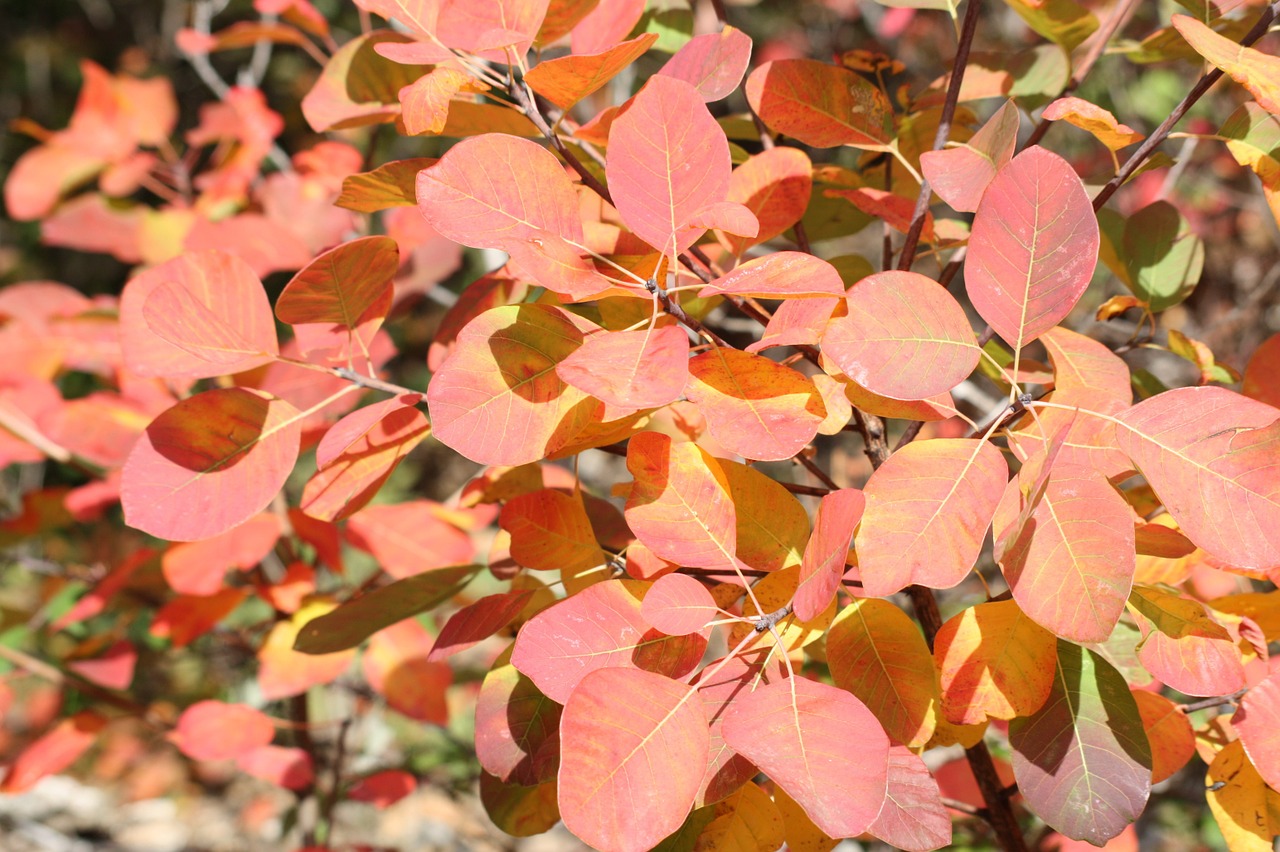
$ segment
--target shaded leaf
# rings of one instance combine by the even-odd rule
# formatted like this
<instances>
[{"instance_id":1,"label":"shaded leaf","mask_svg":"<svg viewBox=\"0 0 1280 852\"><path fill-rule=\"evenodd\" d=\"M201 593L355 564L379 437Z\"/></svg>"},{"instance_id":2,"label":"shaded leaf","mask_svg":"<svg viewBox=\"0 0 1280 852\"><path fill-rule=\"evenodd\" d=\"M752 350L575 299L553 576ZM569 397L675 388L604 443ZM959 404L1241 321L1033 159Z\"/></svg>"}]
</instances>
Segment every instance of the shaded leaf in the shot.
<instances>
[{"instance_id":1,"label":"shaded leaf","mask_svg":"<svg viewBox=\"0 0 1280 852\"><path fill-rule=\"evenodd\" d=\"M750 466L718 458L717 463L727 481L736 519L736 556L746 565L759 570L774 571L800 563L809 534L809 516L803 505L778 482Z\"/></svg>"},{"instance_id":2,"label":"shaded leaf","mask_svg":"<svg viewBox=\"0 0 1280 852\"><path fill-rule=\"evenodd\" d=\"M307 323L330 323L354 330L367 311L381 299L399 268L399 251L395 241L386 235L360 238L343 244L320 255L290 280L277 301L276 316L283 322L292 324Z\"/></svg>"},{"instance_id":3,"label":"shaded leaf","mask_svg":"<svg viewBox=\"0 0 1280 852\"><path fill-rule=\"evenodd\" d=\"M410 718L438 725L447 725L450 714L446 691L453 681L452 669L445 663L429 660L434 639L417 619L405 619L380 630L371 637L361 656L362 672L371 689L385 698L388 707Z\"/></svg>"},{"instance_id":4,"label":"shaded leaf","mask_svg":"<svg viewBox=\"0 0 1280 852\"><path fill-rule=\"evenodd\" d=\"M298 651L310 654L325 654L355 647L377 631L399 621L430 610L457 594L483 569L475 565L462 565L420 574L382 586L342 604L331 612L310 621L299 631L294 647Z\"/></svg>"},{"instance_id":5,"label":"shaded leaf","mask_svg":"<svg viewBox=\"0 0 1280 852\"><path fill-rule=\"evenodd\" d=\"M695 850L721 849L764 850L776 850L783 844L785 837L782 814L767 793L757 783L747 782L729 796L715 804L713 809L714 817L699 833Z\"/></svg>"},{"instance_id":6,"label":"shaded leaf","mask_svg":"<svg viewBox=\"0 0 1280 852\"><path fill-rule=\"evenodd\" d=\"M1138 646L1138 658L1146 669L1169 686L1188 695L1203 696L1231 694L1245 686L1245 672L1238 648L1225 628L1212 618L1200 602L1154 587L1136 586L1128 600L1144 637Z\"/></svg>"},{"instance_id":7,"label":"shaded leaf","mask_svg":"<svg viewBox=\"0 0 1280 852\"><path fill-rule=\"evenodd\" d=\"M888 787L884 804L879 814L868 830L874 836L897 848L911 852L927 852L948 846L952 839L951 818L943 803L937 782L922 759L902 745L892 745L889 751L888 774Z\"/></svg>"},{"instance_id":8,"label":"shaded leaf","mask_svg":"<svg viewBox=\"0 0 1280 852\"><path fill-rule=\"evenodd\" d=\"M562 707L543 694L529 677L519 672L510 662L511 648L507 648L485 676L476 701L475 722L475 741L476 755L482 768L505 782L532 785L553 779L558 766L559 723Z\"/></svg>"},{"instance_id":9,"label":"shaded leaf","mask_svg":"<svg viewBox=\"0 0 1280 852\"><path fill-rule=\"evenodd\" d=\"M211 390L186 399L159 415L136 443L123 470L121 497L126 523L154 535L176 541L190 541L212 537L237 526L264 509L277 494L293 468L299 449L301 414L290 404L264 393L243 388Z\"/></svg>"},{"instance_id":10,"label":"shaded leaf","mask_svg":"<svg viewBox=\"0 0 1280 852\"><path fill-rule=\"evenodd\" d=\"M933 190L952 208L961 212L973 212L977 210L983 194L997 172L1011 160L1016 146L1020 114L1013 101L1007 101L965 144L940 150L922 152L920 157L921 171Z\"/></svg>"},{"instance_id":11,"label":"shaded leaf","mask_svg":"<svg viewBox=\"0 0 1280 852\"><path fill-rule=\"evenodd\" d=\"M1160 312L1184 301L1194 290L1200 279L1204 262L1205 248L1203 240L1193 232L1190 224L1175 206L1164 200L1158 200L1137 211L1126 221L1123 240L1124 252L1129 274L1126 282L1130 288L1152 311Z\"/></svg>"},{"instance_id":12,"label":"shaded leaf","mask_svg":"<svg viewBox=\"0 0 1280 852\"><path fill-rule=\"evenodd\" d=\"M657 73L685 81L694 87L706 102L718 101L736 90L746 71L751 54L752 42L750 36L727 24L721 31L694 37L678 50Z\"/></svg>"},{"instance_id":13,"label":"shaded leaf","mask_svg":"<svg viewBox=\"0 0 1280 852\"><path fill-rule=\"evenodd\" d=\"M562 752L558 798L562 819L575 836L600 849L643 852L680 827L690 809L698 788L699 776L684 769L705 763L709 744L707 722L694 689L664 676L634 669L606 668L589 673L569 695L561 721Z\"/></svg>"},{"instance_id":14,"label":"shaded leaf","mask_svg":"<svg viewBox=\"0 0 1280 852\"><path fill-rule=\"evenodd\" d=\"M533 590L513 591L485 596L454 613L441 629L427 659L433 662L442 660L473 646L496 633L516 618L523 610L533 595Z\"/></svg>"},{"instance_id":15,"label":"shaded leaf","mask_svg":"<svg viewBox=\"0 0 1280 852\"><path fill-rule=\"evenodd\" d=\"M357 212L369 213L394 207L416 205L416 181L418 173L436 163L437 158L411 158L388 162L371 171L349 175L343 178L341 195L334 201L334 205Z\"/></svg>"},{"instance_id":16,"label":"shaded leaf","mask_svg":"<svg viewBox=\"0 0 1280 852\"><path fill-rule=\"evenodd\" d=\"M755 764L799 803L818 828L832 837L853 837L868 829L881 809L886 791L889 741L873 715L858 699L841 689L801 678L786 678L736 698L723 721L725 742Z\"/></svg>"},{"instance_id":17,"label":"shaded leaf","mask_svg":"<svg viewBox=\"0 0 1280 852\"><path fill-rule=\"evenodd\" d=\"M1205 777L1208 804L1230 849L1245 852L1266 852L1274 848L1273 839L1280 831L1280 794L1266 785L1258 770L1249 759L1240 739L1227 744L1215 757Z\"/></svg>"},{"instance_id":18,"label":"shaded leaf","mask_svg":"<svg viewBox=\"0 0 1280 852\"><path fill-rule=\"evenodd\" d=\"M919 748L929 742L937 724L941 701L938 676L932 656L919 629L900 608L884 600L865 598L854 600L840 612L827 634L827 655L833 681L859 698L876 717L894 742Z\"/></svg>"},{"instance_id":19,"label":"shaded leaf","mask_svg":"<svg viewBox=\"0 0 1280 852\"><path fill-rule=\"evenodd\" d=\"M1038 625L1023 613L1016 602L1012 600L982 603L966 609L943 624L935 639L934 654L941 677L942 705L946 718L954 724L977 724L990 718L1007 719L1031 715L1043 706L1053 686L1057 642L1053 634Z\"/></svg>"},{"instance_id":20,"label":"shaded leaf","mask_svg":"<svg viewBox=\"0 0 1280 852\"><path fill-rule=\"evenodd\" d=\"M1019 788L1029 807L1052 827L1068 837L1102 845L1139 817L1148 799L1151 783L1151 754L1137 706L1122 676L1096 653L1060 639L1058 646L1058 663L1053 689L1046 704L1032 716L1014 719L1009 726L1009 739L1013 752L1012 761Z\"/></svg>"},{"instance_id":21,"label":"shaded leaf","mask_svg":"<svg viewBox=\"0 0 1280 852\"><path fill-rule=\"evenodd\" d=\"M1023 151L1000 170L987 188L973 220L966 266L966 289L976 310L1015 351L1041 335L1066 317L1088 285L1098 257L1099 237L1097 221L1081 180L1063 158L1037 146Z\"/></svg>"}]
</instances>

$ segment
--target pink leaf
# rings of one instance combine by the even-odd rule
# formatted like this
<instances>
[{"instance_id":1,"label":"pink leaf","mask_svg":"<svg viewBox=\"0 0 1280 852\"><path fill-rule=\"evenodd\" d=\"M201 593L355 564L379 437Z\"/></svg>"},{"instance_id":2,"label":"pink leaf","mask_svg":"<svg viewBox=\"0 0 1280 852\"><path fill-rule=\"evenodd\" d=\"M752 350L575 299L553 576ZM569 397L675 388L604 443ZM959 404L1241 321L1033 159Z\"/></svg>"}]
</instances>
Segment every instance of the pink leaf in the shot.
<instances>
[{"instance_id":1,"label":"pink leaf","mask_svg":"<svg viewBox=\"0 0 1280 852\"><path fill-rule=\"evenodd\" d=\"M642 603L641 613L649 624L668 635L685 635L703 630L708 621L713 620L717 608L714 600L704 585L688 575L673 573L660 577L646 595Z\"/></svg>"},{"instance_id":2,"label":"pink leaf","mask_svg":"<svg viewBox=\"0 0 1280 852\"><path fill-rule=\"evenodd\" d=\"M686 332L679 326L670 325L649 329L610 332L591 336L576 350L557 365L556 373L567 383L609 404L625 408L655 408L677 400L682 396L688 375L689 340Z\"/></svg>"},{"instance_id":3,"label":"pink leaf","mask_svg":"<svg viewBox=\"0 0 1280 852\"><path fill-rule=\"evenodd\" d=\"M794 601L795 616L802 622L815 618L827 608L836 592L845 571L845 565L853 535L865 509L865 496L858 489L846 488L825 495L818 508L813 532L805 551L801 567L799 584Z\"/></svg>"},{"instance_id":4,"label":"pink leaf","mask_svg":"<svg viewBox=\"0 0 1280 852\"><path fill-rule=\"evenodd\" d=\"M752 42L750 37L731 26L725 26L720 32L697 36L685 43L657 73L682 80L692 85L706 102L712 102L726 97L736 89L746 71L751 54Z\"/></svg>"}]
</instances>

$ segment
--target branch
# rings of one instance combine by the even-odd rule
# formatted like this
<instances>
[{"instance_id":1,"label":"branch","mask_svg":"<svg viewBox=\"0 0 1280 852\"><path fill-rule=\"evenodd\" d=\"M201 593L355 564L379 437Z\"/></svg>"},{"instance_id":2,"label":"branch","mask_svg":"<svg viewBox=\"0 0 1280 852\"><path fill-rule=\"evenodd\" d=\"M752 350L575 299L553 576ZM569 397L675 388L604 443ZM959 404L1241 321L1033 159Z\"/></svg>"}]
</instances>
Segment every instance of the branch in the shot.
<instances>
[{"instance_id":1,"label":"branch","mask_svg":"<svg viewBox=\"0 0 1280 852\"><path fill-rule=\"evenodd\" d=\"M972 43L975 35L981 0L968 0L958 44L953 69L933 145L933 150L940 150L945 144L949 136ZM923 177L913 216L899 260L898 270L910 270L913 263L932 194L928 181Z\"/></svg>"}]
</instances>

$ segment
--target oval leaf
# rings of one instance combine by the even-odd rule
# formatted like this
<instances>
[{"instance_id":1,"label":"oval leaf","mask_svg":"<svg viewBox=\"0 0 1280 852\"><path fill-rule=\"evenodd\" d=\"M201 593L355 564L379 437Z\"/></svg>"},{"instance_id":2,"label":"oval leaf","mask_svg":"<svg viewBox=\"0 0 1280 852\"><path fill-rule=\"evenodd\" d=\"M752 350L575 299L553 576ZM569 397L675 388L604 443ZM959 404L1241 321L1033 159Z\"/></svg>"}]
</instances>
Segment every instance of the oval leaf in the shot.
<instances>
[{"instance_id":1,"label":"oval leaf","mask_svg":"<svg viewBox=\"0 0 1280 852\"><path fill-rule=\"evenodd\" d=\"M400 264L399 251L396 241L388 236L371 236L350 241L321 254L290 280L277 301L276 316L283 322L291 324L308 323L336 324L354 330L368 309L376 304L390 286Z\"/></svg>"},{"instance_id":2,"label":"oval leaf","mask_svg":"<svg viewBox=\"0 0 1280 852\"><path fill-rule=\"evenodd\" d=\"M293 406L266 393L237 387L208 391L182 401L156 417L135 445L122 472L121 499L127 524L162 538L177 541L191 541L215 536L237 526L264 509L277 494L293 468L299 449L301 415Z\"/></svg>"},{"instance_id":3,"label":"oval leaf","mask_svg":"<svg viewBox=\"0 0 1280 852\"><path fill-rule=\"evenodd\" d=\"M888 789L884 805L879 815L869 829L870 833L894 847L911 852L927 852L949 846L952 835L950 815L943 804L938 784L922 759L904 746L894 745L889 750Z\"/></svg>"},{"instance_id":4,"label":"oval leaf","mask_svg":"<svg viewBox=\"0 0 1280 852\"><path fill-rule=\"evenodd\" d=\"M715 295L730 295L774 299L787 299L795 297L844 296L845 287L836 268L826 261L803 252L780 251L747 262L708 284L698 293L700 299Z\"/></svg>"},{"instance_id":5,"label":"oval leaf","mask_svg":"<svg viewBox=\"0 0 1280 852\"><path fill-rule=\"evenodd\" d=\"M646 595L642 603L642 615L649 624L668 635L684 635L700 631L714 617L717 610L715 601L704 585L688 575L673 573L660 577Z\"/></svg>"},{"instance_id":6,"label":"oval leaf","mask_svg":"<svg viewBox=\"0 0 1280 852\"><path fill-rule=\"evenodd\" d=\"M821 148L842 145L878 149L889 143L892 137L888 129L891 108L885 95L866 79L845 68L807 59L770 61L754 70L747 79L744 89L750 106L771 130L795 138L807 145Z\"/></svg>"},{"instance_id":7,"label":"oval leaf","mask_svg":"<svg viewBox=\"0 0 1280 852\"><path fill-rule=\"evenodd\" d=\"M592 335L575 351L556 366L557 374L567 383L609 404L625 408L655 408L674 401L682 396L688 373L689 338L680 326L670 325L633 331L618 331Z\"/></svg>"}]
</instances>

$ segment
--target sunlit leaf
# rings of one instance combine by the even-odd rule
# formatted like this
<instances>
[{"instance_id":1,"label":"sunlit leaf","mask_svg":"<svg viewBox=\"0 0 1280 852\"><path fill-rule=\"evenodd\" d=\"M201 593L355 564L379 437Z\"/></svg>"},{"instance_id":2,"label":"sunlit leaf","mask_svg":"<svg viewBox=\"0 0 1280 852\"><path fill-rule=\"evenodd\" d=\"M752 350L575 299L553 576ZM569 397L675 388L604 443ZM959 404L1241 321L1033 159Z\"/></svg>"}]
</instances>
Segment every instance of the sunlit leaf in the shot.
<instances>
[{"instance_id":1,"label":"sunlit leaf","mask_svg":"<svg viewBox=\"0 0 1280 852\"><path fill-rule=\"evenodd\" d=\"M1195 736L1189 719L1173 701L1159 694L1133 688L1132 693L1136 701L1152 752L1152 783L1157 784L1170 777L1185 766L1195 753Z\"/></svg>"},{"instance_id":2,"label":"sunlit leaf","mask_svg":"<svg viewBox=\"0 0 1280 852\"><path fill-rule=\"evenodd\" d=\"M320 255L290 280L277 301L276 314L281 321L292 324L305 323L330 323L354 329L369 308L378 302L399 268L399 252L396 242L388 236L363 237L343 244Z\"/></svg>"},{"instance_id":3,"label":"sunlit leaf","mask_svg":"<svg viewBox=\"0 0 1280 852\"><path fill-rule=\"evenodd\" d=\"M754 155L736 168L731 175L727 200L742 204L756 216L758 227L757 235L751 238L729 237L729 244L736 253L780 235L800 220L808 206L812 189L812 165L807 155L799 149L779 146Z\"/></svg>"},{"instance_id":4,"label":"sunlit leaf","mask_svg":"<svg viewBox=\"0 0 1280 852\"><path fill-rule=\"evenodd\" d=\"M1016 105L1011 101L1007 101L965 144L940 150L923 152L920 157L922 173L936 193L955 210L962 212L972 212L976 210L987 187L998 171L1011 160L1016 146L1020 115Z\"/></svg>"},{"instance_id":5,"label":"sunlit leaf","mask_svg":"<svg viewBox=\"0 0 1280 852\"><path fill-rule=\"evenodd\" d=\"M587 674L569 695L561 721L562 758L558 777L560 810L567 827L580 839L598 848L628 852L644 852L680 826L692 806L700 778L684 769L705 764L710 736L701 704L692 688L660 675L636 669L606 668Z\"/></svg>"},{"instance_id":6,"label":"sunlit leaf","mask_svg":"<svg viewBox=\"0 0 1280 852\"><path fill-rule=\"evenodd\" d=\"M726 478L736 517L736 555L745 565L759 570L774 571L799 563L809 534L809 516L803 505L778 482L750 466L723 459L717 459L717 464Z\"/></svg>"},{"instance_id":7,"label":"sunlit leaf","mask_svg":"<svg viewBox=\"0 0 1280 852\"><path fill-rule=\"evenodd\" d=\"M682 80L692 85L706 102L720 100L736 90L746 71L751 53L752 39L740 30L726 25L719 32L696 36L679 49L657 73Z\"/></svg>"},{"instance_id":8,"label":"sunlit leaf","mask_svg":"<svg viewBox=\"0 0 1280 852\"><path fill-rule=\"evenodd\" d=\"M729 745L754 763L803 807L814 823L831 837L853 837L868 829L880 811L886 793L889 740L871 712L856 698L841 689L802 678L786 678L737 697L724 719L724 736Z\"/></svg>"},{"instance_id":9,"label":"sunlit leaf","mask_svg":"<svg viewBox=\"0 0 1280 852\"><path fill-rule=\"evenodd\" d=\"M1225 745L1213 760L1205 777L1206 795L1209 806L1230 849L1245 852L1267 852L1274 847L1274 837L1280 833L1280 793L1268 786L1246 753L1242 740L1235 740Z\"/></svg>"},{"instance_id":10,"label":"sunlit leaf","mask_svg":"<svg viewBox=\"0 0 1280 852\"><path fill-rule=\"evenodd\" d=\"M1138 818L1147 802L1151 784L1151 754L1138 709L1122 675L1094 652L1060 639L1054 685L1046 704L1031 717L1019 717L1009 723L1009 738L1015 775L1029 807L1052 827L1068 837L1101 845Z\"/></svg>"},{"instance_id":11,"label":"sunlit leaf","mask_svg":"<svg viewBox=\"0 0 1280 852\"><path fill-rule=\"evenodd\" d=\"M366 507L351 517L346 528L346 537L351 544L372 554L385 572L398 579L470 561L474 557L475 545L467 534L440 516L438 504L424 500L410 500L402 503L375 504Z\"/></svg>"},{"instance_id":12,"label":"sunlit leaf","mask_svg":"<svg viewBox=\"0 0 1280 852\"><path fill-rule=\"evenodd\" d=\"M1006 342L1018 350L1065 318L1089 284L1098 257L1099 235L1097 221L1082 182L1065 160L1041 147L1031 147L1002 167L985 191L974 218L969 244L965 281L968 294L976 310Z\"/></svg>"},{"instance_id":13,"label":"sunlit leaf","mask_svg":"<svg viewBox=\"0 0 1280 852\"><path fill-rule=\"evenodd\" d=\"M1280 674L1274 673L1255 685L1244 696L1232 720L1232 725L1239 734L1242 743L1250 759L1273 790L1280 790L1280 704Z\"/></svg>"},{"instance_id":14,"label":"sunlit leaf","mask_svg":"<svg viewBox=\"0 0 1280 852\"><path fill-rule=\"evenodd\" d=\"M686 332L680 326L668 325L633 331L618 331L594 335L586 339L582 345L557 365L556 372L565 382L609 404L625 408L654 408L681 398L688 375L689 340Z\"/></svg>"},{"instance_id":15,"label":"sunlit leaf","mask_svg":"<svg viewBox=\"0 0 1280 852\"><path fill-rule=\"evenodd\" d=\"M647 51L659 37L653 33L643 33L635 38L618 44L602 52L588 55L575 54L540 62L531 69L524 79L533 90L566 111L580 100L600 88Z\"/></svg>"},{"instance_id":16,"label":"sunlit leaf","mask_svg":"<svg viewBox=\"0 0 1280 852\"><path fill-rule=\"evenodd\" d=\"M1147 670L1169 686L1188 695L1203 696L1231 694L1245 686L1245 673L1239 650L1224 626L1212 618L1201 603L1155 587L1136 586L1130 596L1130 603L1144 638L1138 647L1140 661Z\"/></svg>"},{"instance_id":17,"label":"sunlit leaf","mask_svg":"<svg viewBox=\"0 0 1280 852\"><path fill-rule=\"evenodd\" d=\"M1088 101L1075 97L1062 97L1047 106L1041 114L1044 120L1064 121L1090 133L1113 152L1142 140L1144 136L1126 125L1119 123L1111 112Z\"/></svg>"},{"instance_id":18,"label":"sunlit leaf","mask_svg":"<svg viewBox=\"0 0 1280 852\"><path fill-rule=\"evenodd\" d=\"M795 616L802 621L810 621L826 609L834 597L843 576L852 539L865 507L865 496L858 489L840 489L824 496L816 513L813 533L805 549L794 604Z\"/></svg>"},{"instance_id":19,"label":"sunlit leaf","mask_svg":"<svg viewBox=\"0 0 1280 852\"><path fill-rule=\"evenodd\" d=\"M688 575L672 573L662 576L656 581L643 600L641 612L647 622L662 632L671 635L685 635L703 630L705 625L715 617L717 606L704 585Z\"/></svg>"},{"instance_id":20,"label":"sunlit leaf","mask_svg":"<svg viewBox=\"0 0 1280 852\"><path fill-rule=\"evenodd\" d=\"M233 528L264 509L280 490L296 462L300 440L299 412L287 403L263 393L241 388L211 390L186 399L156 417L136 444L124 467L121 494L127 524L160 537L176 541L191 541L214 536Z\"/></svg>"},{"instance_id":21,"label":"sunlit leaf","mask_svg":"<svg viewBox=\"0 0 1280 852\"><path fill-rule=\"evenodd\" d=\"M842 145L880 149L892 139L889 130L891 108L885 95L865 78L843 67L805 59L789 59L768 62L755 69L748 77L744 89L750 106L771 130L793 137L804 144L821 148Z\"/></svg>"},{"instance_id":22,"label":"sunlit leaf","mask_svg":"<svg viewBox=\"0 0 1280 852\"><path fill-rule=\"evenodd\" d=\"M1221 69L1239 84L1243 85L1261 106L1273 114L1280 115L1280 58L1237 43L1216 33L1202 22L1186 15L1173 15L1172 24L1194 49L1209 62Z\"/></svg>"}]
</instances>

